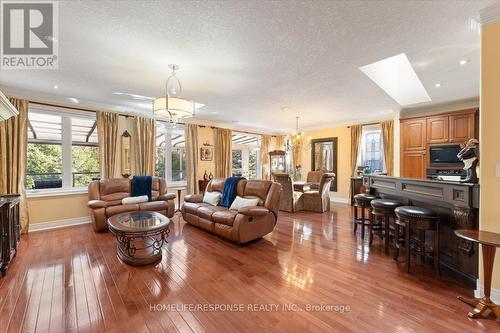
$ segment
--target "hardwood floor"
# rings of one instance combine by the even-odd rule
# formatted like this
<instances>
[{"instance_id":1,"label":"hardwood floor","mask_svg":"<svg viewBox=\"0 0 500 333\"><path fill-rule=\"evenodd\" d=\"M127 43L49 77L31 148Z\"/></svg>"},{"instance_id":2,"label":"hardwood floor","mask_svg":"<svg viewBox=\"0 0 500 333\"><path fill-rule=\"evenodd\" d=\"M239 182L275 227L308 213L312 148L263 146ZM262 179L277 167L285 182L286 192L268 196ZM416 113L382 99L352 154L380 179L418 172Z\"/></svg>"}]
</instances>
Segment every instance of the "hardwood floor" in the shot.
<instances>
[{"instance_id":1,"label":"hardwood floor","mask_svg":"<svg viewBox=\"0 0 500 333\"><path fill-rule=\"evenodd\" d=\"M465 332L498 330L498 324L492 319L471 320L465 315L470 308L456 299L457 295L471 296L473 292L446 278L436 278L430 265L413 264L411 275L404 272L403 262L396 263L390 255L384 255L382 242L376 237L371 248L353 235L350 208L335 205L329 213L323 214L302 212L296 214L280 213L278 225L272 234L245 246L235 245L174 218L168 244L163 248L163 260L156 265L133 267L124 264L116 257L115 240L109 232L95 233L89 225L23 235L19 254L14 260L6 277L0 279L0 332L34 331L41 332L100 332L104 331L151 332L171 331L176 332L337 332ZM243 304L245 312L202 311L181 308L182 304L192 306L199 304L228 305ZM330 304L338 307L321 311L307 311L307 304ZM170 304L178 304L174 311L162 311ZM253 304L264 307L249 311L248 306ZM344 312L338 310L341 306L347 307Z\"/></svg>"}]
</instances>

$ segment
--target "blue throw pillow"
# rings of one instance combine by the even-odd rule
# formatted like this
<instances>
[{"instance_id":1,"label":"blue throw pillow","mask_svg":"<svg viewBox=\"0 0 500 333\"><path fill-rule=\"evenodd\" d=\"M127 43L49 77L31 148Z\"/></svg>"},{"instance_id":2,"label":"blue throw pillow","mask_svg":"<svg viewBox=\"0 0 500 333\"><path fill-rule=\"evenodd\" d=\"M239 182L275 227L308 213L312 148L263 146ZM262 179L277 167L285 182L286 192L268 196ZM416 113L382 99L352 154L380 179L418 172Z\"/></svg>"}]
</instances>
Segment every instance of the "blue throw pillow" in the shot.
<instances>
[{"instance_id":1,"label":"blue throw pillow","mask_svg":"<svg viewBox=\"0 0 500 333\"><path fill-rule=\"evenodd\" d=\"M138 196L147 195L149 201L152 201L151 193L152 191L152 177L150 176L135 176L132 178L131 185L131 196L135 197Z\"/></svg>"}]
</instances>

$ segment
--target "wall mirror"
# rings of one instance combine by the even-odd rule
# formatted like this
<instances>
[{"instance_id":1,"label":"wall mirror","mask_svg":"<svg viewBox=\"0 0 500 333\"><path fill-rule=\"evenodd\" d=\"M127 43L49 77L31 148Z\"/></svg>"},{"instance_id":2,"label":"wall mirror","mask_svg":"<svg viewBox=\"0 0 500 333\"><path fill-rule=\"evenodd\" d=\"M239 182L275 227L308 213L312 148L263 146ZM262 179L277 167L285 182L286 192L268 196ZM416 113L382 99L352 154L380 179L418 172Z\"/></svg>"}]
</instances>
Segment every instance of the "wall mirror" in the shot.
<instances>
[{"instance_id":1,"label":"wall mirror","mask_svg":"<svg viewBox=\"0 0 500 333\"><path fill-rule=\"evenodd\" d=\"M332 172L336 174L331 184L330 191L337 191L337 156L338 152L337 145L337 137L327 138L315 139L311 140L311 170L318 171Z\"/></svg>"}]
</instances>

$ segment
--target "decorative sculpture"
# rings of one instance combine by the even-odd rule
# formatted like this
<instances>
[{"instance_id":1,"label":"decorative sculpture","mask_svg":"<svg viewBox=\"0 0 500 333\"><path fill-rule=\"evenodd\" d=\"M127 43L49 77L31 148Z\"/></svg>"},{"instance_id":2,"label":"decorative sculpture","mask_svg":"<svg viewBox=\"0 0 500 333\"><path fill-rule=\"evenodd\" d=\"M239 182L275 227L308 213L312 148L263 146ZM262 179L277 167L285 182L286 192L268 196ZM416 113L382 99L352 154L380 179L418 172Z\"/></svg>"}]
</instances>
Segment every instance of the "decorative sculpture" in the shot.
<instances>
[{"instance_id":1,"label":"decorative sculpture","mask_svg":"<svg viewBox=\"0 0 500 333\"><path fill-rule=\"evenodd\" d=\"M461 145L461 149L457 156L460 160L462 160L464 164L464 170L466 170L467 174L465 179L460 181L463 183L477 183L478 179L477 175L476 168L479 162L478 153L477 149L479 142L477 139L471 139Z\"/></svg>"}]
</instances>

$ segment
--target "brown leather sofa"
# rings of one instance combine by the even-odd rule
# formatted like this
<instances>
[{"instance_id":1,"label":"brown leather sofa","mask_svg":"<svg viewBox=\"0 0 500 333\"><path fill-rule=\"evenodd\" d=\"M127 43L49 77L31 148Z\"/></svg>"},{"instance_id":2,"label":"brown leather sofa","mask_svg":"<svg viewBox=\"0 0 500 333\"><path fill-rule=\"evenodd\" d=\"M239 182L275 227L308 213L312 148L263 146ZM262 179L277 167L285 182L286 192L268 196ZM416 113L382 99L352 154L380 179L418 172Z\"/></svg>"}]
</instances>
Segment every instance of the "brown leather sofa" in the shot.
<instances>
[{"instance_id":1,"label":"brown leather sofa","mask_svg":"<svg viewBox=\"0 0 500 333\"><path fill-rule=\"evenodd\" d=\"M184 199L184 203L181 209L182 215L184 220L193 225L209 231L226 239L239 243L245 243L261 237L273 231L275 225L277 221L281 191L281 186L277 183L266 180L243 180L238 183L237 190L237 195L244 198L259 198L259 202L258 206L249 207L243 208L238 211L219 206L213 206L202 202L203 198L202 194L192 195L187 195ZM210 181L207 187L206 191L223 193L225 179L217 178Z\"/></svg>"},{"instance_id":2,"label":"brown leather sofa","mask_svg":"<svg viewBox=\"0 0 500 333\"><path fill-rule=\"evenodd\" d=\"M92 209L92 218L94 229L97 231L107 230L107 219L111 216L124 212L143 211L153 211L158 212L168 217L173 217L175 210L175 194L167 193L167 188L165 180L157 177L153 177L152 186L152 201L136 204L128 204L124 205L120 202L123 198L131 196L131 180L127 178L105 179L98 181L93 181L89 184L88 191L88 207Z\"/></svg>"}]
</instances>

